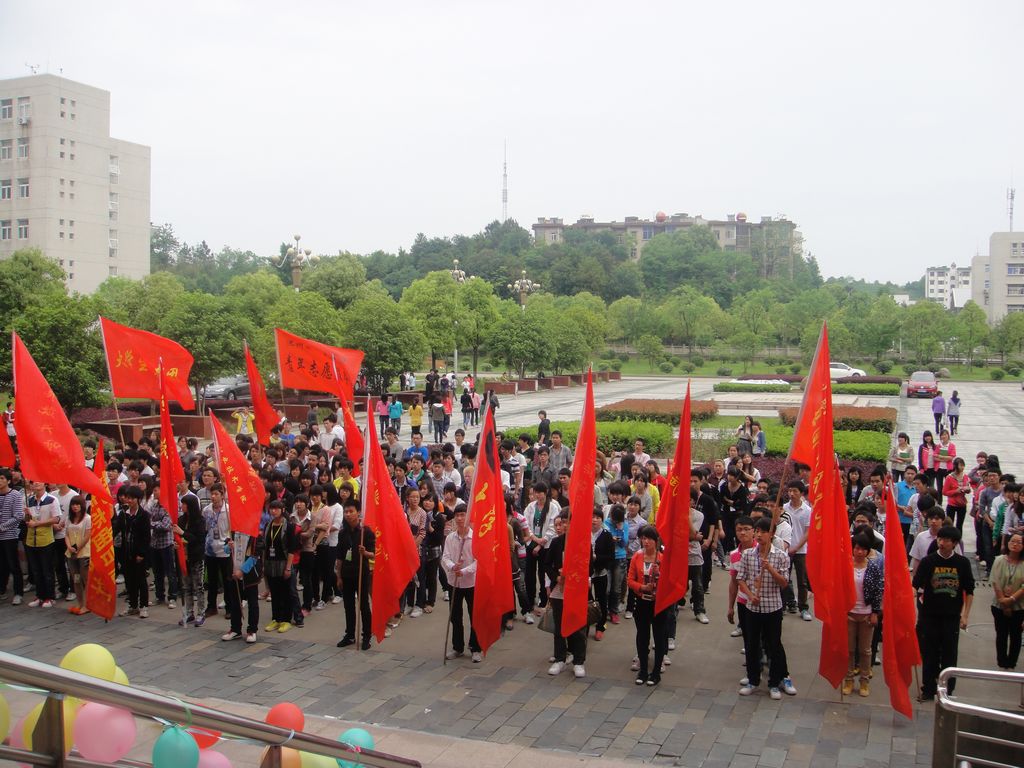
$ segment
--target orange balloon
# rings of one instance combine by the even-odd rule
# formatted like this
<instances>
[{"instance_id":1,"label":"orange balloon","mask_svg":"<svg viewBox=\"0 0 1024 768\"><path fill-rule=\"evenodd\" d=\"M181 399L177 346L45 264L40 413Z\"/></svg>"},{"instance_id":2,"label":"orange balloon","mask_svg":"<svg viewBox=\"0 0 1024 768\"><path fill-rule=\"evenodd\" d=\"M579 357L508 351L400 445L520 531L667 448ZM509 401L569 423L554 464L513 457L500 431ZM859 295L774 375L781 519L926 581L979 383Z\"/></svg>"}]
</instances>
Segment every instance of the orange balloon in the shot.
<instances>
[{"instance_id":1,"label":"orange balloon","mask_svg":"<svg viewBox=\"0 0 1024 768\"><path fill-rule=\"evenodd\" d=\"M296 731L302 731L304 728L304 715L301 709L295 704L288 702L283 702L276 705L270 709L266 717L266 723L274 725L283 728Z\"/></svg>"},{"instance_id":2,"label":"orange balloon","mask_svg":"<svg viewBox=\"0 0 1024 768\"><path fill-rule=\"evenodd\" d=\"M221 735L220 731L204 728L197 726L192 726L186 729L192 736L201 750L209 748L218 743Z\"/></svg>"},{"instance_id":3,"label":"orange balloon","mask_svg":"<svg viewBox=\"0 0 1024 768\"><path fill-rule=\"evenodd\" d=\"M281 768L301 768L301 755L299 751L291 748L281 747ZM265 760L270 748L268 746L261 754L260 763L262 764Z\"/></svg>"}]
</instances>

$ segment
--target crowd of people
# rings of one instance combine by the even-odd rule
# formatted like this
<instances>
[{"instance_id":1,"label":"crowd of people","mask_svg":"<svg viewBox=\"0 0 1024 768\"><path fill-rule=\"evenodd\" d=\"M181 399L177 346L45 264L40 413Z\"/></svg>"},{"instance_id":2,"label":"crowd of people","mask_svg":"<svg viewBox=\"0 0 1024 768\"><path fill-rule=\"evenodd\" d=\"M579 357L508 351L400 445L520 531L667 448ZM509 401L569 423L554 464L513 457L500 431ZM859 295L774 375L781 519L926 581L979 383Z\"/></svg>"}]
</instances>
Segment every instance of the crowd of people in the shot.
<instances>
[{"instance_id":1,"label":"crowd of people","mask_svg":"<svg viewBox=\"0 0 1024 768\"><path fill-rule=\"evenodd\" d=\"M545 413L539 412L536 434L498 434L516 609L504 617L504 630L519 620L553 632L549 674L585 676L588 641L601 642L608 631L632 620L637 642L631 668L637 685L657 686L673 661L679 615L688 608L700 625L710 624L706 598L716 565L728 572L727 604L721 612L742 640L747 674L740 681L739 694L753 694L764 678L771 698L797 694L783 642L783 619L788 615L810 622L813 585L807 582L806 554L812 512L806 498L809 467L797 465L783 488L761 477L755 464L766 440L755 419L746 419L726 457L690 471L688 590L684 600L655 613L663 546L656 523L669 480L638 438L632 450L597 456L593 503L578 512L591 520L591 599L594 607L587 626L564 638L559 630L563 604L563 569L574 455ZM236 412L236 440L266 485L266 502L258 536L253 538L232 531L229 498L208 446L201 452L198 440L179 438L178 453L187 478L179 486L177 524L160 502L159 433L95 456L96 444L84 444L87 463L103 462L112 496L117 583L121 585L122 615L147 618L152 607L180 610L181 627L200 627L223 610L230 629L220 637L256 643L259 632L287 633L329 606L344 604L344 627L337 647L371 647L374 531L364 529L360 517L360 484L337 413L311 408L304 424L284 420L273 431L272 445L260 447L245 408ZM919 596L918 634L924 660L922 698L934 697L938 670L956 663L958 629L966 625L975 585L971 565L960 551L961 529L969 513L979 540L978 553L995 591L992 606L999 668L1017 666L1024 620L1024 567L1021 567L1022 504L1019 484L1000 468L998 457L978 453L978 464L967 472L944 427L937 444L926 431L915 460L908 437L901 432L890 466L878 465L865 480L855 467L842 475L851 523L852 567L858 599L849 616L849 669L843 692L869 696L872 667L877 664L884 588L882 556L906 558ZM430 445L410 410L392 412L385 398L374 412L385 431L380 445L418 549L419 563L386 634L450 601L451 657L483 660L471 623L476 567L467 512L478 447L457 427L447 439L450 421L429 418L435 426ZM74 489L24 479L16 467L0 468L0 600L13 580L12 605L22 605L27 580L23 576L21 551L35 598L27 604L52 609L62 599L72 614L88 613L84 600L90 569L90 502ZM895 480L897 513L906 551L884 553L885 478L891 472ZM432 372L428 375L430 407L453 396L455 382ZM260 627L260 602L270 601L270 621ZM408 443L402 441L401 413L408 413ZM174 551L178 540L185 551L184 569Z\"/></svg>"}]
</instances>

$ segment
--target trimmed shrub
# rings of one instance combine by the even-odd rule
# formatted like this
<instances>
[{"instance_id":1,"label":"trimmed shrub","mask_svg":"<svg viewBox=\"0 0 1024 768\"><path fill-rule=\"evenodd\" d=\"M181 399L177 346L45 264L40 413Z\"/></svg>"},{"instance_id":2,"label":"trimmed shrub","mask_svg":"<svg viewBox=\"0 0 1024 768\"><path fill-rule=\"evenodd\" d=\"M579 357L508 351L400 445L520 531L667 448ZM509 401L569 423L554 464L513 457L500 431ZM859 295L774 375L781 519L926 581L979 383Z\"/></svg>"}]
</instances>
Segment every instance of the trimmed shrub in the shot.
<instances>
[{"instance_id":1,"label":"trimmed shrub","mask_svg":"<svg viewBox=\"0 0 1024 768\"><path fill-rule=\"evenodd\" d=\"M1005 371L1000 368L994 368L989 371L990 378L997 381L1002 380L1005 376Z\"/></svg>"},{"instance_id":2,"label":"trimmed shrub","mask_svg":"<svg viewBox=\"0 0 1024 768\"><path fill-rule=\"evenodd\" d=\"M887 374L893 367L893 362L888 360L880 360L874 367L883 375Z\"/></svg>"},{"instance_id":3,"label":"trimmed shrub","mask_svg":"<svg viewBox=\"0 0 1024 768\"><path fill-rule=\"evenodd\" d=\"M732 372L731 368L723 367L719 367L716 372L716 375L721 376L731 376Z\"/></svg>"},{"instance_id":4,"label":"trimmed shrub","mask_svg":"<svg viewBox=\"0 0 1024 768\"><path fill-rule=\"evenodd\" d=\"M694 363L688 361L682 364L683 370L688 373L692 373L696 368Z\"/></svg>"},{"instance_id":5,"label":"trimmed shrub","mask_svg":"<svg viewBox=\"0 0 1024 768\"><path fill-rule=\"evenodd\" d=\"M792 390L791 386L787 384L780 384L776 385L766 384L745 384L737 382L726 382L722 383L716 383L712 389L716 392L750 392L787 393Z\"/></svg>"},{"instance_id":6,"label":"trimmed shrub","mask_svg":"<svg viewBox=\"0 0 1024 768\"><path fill-rule=\"evenodd\" d=\"M611 369L615 371L620 371L622 367L622 361L618 360L613 360L610 365Z\"/></svg>"},{"instance_id":7,"label":"trimmed shrub","mask_svg":"<svg viewBox=\"0 0 1024 768\"><path fill-rule=\"evenodd\" d=\"M906 375L912 375L915 371L919 370L917 366L913 364L903 364L902 368Z\"/></svg>"},{"instance_id":8,"label":"trimmed shrub","mask_svg":"<svg viewBox=\"0 0 1024 768\"><path fill-rule=\"evenodd\" d=\"M1021 372L1021 368L1014 365L1007 368L1007 372L1010 376L1015 377L1020 376Z\"/></svg>"},{"instance_id":9,"label":"trimmed shrub","mask_svg":"<svg viewBox=\"0 0 1024 768\"><path fill-rule=\"evenodd\" d=\"M464 362L459 364L459 370L463 372L469 371L471 368L471 364L468 362Z\"/></svg>"},{"instance_id":10,"label":"trimmed shrub","mask_svg":"<svg viewBox=\"0 0 1024 768\"><path fill-rule=\"evenodd\" d=\"M616 358L617 354L614 349L608 348L602 355L602 359L612 359Z\"/></svg>"},{"instance_id":11,"label":"trimmed shrub","mask_svg":"<svg viewBox=\"0 0 1024 768\"><path fill-rule=\"evenodd\" d=\"M901 387L900 384L834 384L832 388L833 394L877 395L882 396L899 396Z\"/></svg>"},{"instance_id":12,"label":"trimmed shrub","mask_svg":"<svg viewBox=\"0 0 1024 768\"><path fill-rule=\"evenodd\" d=\"M881 464L888 458L891 441L890 435L874 431L834 431L834 448L842 461L855 460L863 460ZM768 445L768 456L783 461L787 455L794 433L794 428L786 426L776 426L766 429ZM721 430L723 434L733 436L732 430ZM762 459L757 459L754 464L760 469Z\"/></svg>"},{"instance_id":13,"label":"trimmed shrub","mask_svg":"<svg viewBox=\"0 0 1024 768\"><path fill-rule=\"evenodd\" d=\"M658 365L659 370L664 373L670 373L673 371L674 367L670 361L664 361Z\"/></svg>"},{"instance_id":14,"label":"trimmed shrub","mask_svg":"<svg viewBox=\"0 0 1024 768\"><path fill-rule=\"evenodd\" d=\"M597 370L601 372L605 372L609 370L609 363L605 361L600 361L597 366Z\"/></svg>"},{"instance_id":15,"label":"trimmed shrub","mask_svg":"<svg viewBox=\"0 0 1024 768\"><path fill-rule=\"evenodd\" d=\"M774 376L766 374L746 374L735 377L739 381L774 379L777 378L783 381L793 384L799 383L805 378L799 375L787 374L783 372L779 376Z\"/></svg>"},{"instance_id":16,"label":"trimmed shrub","mask_svg":"<svg viewBox=\"0 0 1024 768\"><path fill-rule=\"evenodd\" d=\"M895 384L899 385L903 382L901 378L894 376L861 376L859 377L844 377L833 380L833 384Z\"/></svg>"},{"instance_id":17,"label":"trimmed shrub","mask_svg":"<svg viewBox=\"0 0 1024 768\"><path fill-rule=\"evenodd\" d=\"M621 353L617 355L618 360L624 363L630 361L630 355L627 353Z\"/></svg>"},{"instance_id":18,"label":"trimmed shrub","mask_svg":"<svg viewBox=\"0 0 1024 768\"><path fill-rule=\"evenodd\" d=\"M779 375L785 374L787 369L783 366L779 366L781 367L777 367L773 370L775 370L776 374L781 374Z\"/></svg>"},{"instance_id":19,"label":"trimmed shrub","mask_svg":"<svg viewBox=\"0 0 1024 768\"><path fill-rule=\"evenodd\" d=\"M634 398L620 401L596 409L595 415L596 421L651 421L674 425L679 425L683 399L654 399ZM691 400L691 423L698 423L715 417L718 413L718 404L712 400Z\"/></svg>"},{"instance_id":20,"label":"trimmed shrub","mask_svg":"<svg viewBox=\"0 0 1024 768\"><path fill-rule=\"evenodd\" d=\"M792 374L799 374L802 366L798 364L792 364L789 368Z\"/></svg>"},{"instance_id":21,"label":"trimmed shrub","mask_svg":"<svg viewBox=\"0 0 1024 768\"><path fill-rule=\"evenodd\" d=\"M934 374L938 373L941 367L941 366L935 363L932 363L927 366L927 370L928 370Z\"/></svg>"},{"instance_id":22,"label":"trimmed shrub","mask_svg":"<svg viewBox=\"0 0 1024 768\"><path fill-rule=\"evenodd\" d=\"M694 355L690 358L690 362L696 367L704 366L705 362L703 357L699 355Z\"/></svg>"},{"instance_id":23,"label":"trimmed shrub","mask_svg":"<svg viewBox=\"0 0 1024 768\"><path fill-rule=\"evenodd\" d=\"M490 363L485 363L481 366L483 371L487 372L491 372L493 371L493 367Z\"/></svg>"},{"instance_id":24,"label":"trimmed shrub","mask_svg":"<svg viewBox=\"0 0 1024 768\"><path fill-rule=\"evenodd\" d=\"M682 358L676 355L671 355L668 359L670 363L674 366L679 366L682 362Z\"/></svg>"},{"instance_id":25,"label":"trimmed shrub","mask_svg":"<svg viewBox=\"0 0 1024 768\"><path fill-rule=\"evenodd\" d=\"M833 405L833 426L835 430L854 431L875 431L889 434L895 431L898 414L896 409L880 407L862 407L846 405ZM779 408L779 417L782 423L787 426L795 426L799 408Z\"/></svg>"},{"instance_id":26,"label":"trimmed shrub","mask_svg":"<svg viewBox=\"0 0 1024 768\"><path fill-rule=\"evenodd\" d=\"M642 438L649 453L653 455L666 455L675 447L674 431L672 425L648 421L602 421L597 424L597 449L610 457L614 451L632 451L636 438ZM570 447L575 448L579 427L579 421L567 422L558 421L551 424L552 430L561 430L564 440ZM505 430L506 434L528 434L532 443L537 441L537 425L531 425L527 427L510 427Z\"/></svg>"}]
</instances>

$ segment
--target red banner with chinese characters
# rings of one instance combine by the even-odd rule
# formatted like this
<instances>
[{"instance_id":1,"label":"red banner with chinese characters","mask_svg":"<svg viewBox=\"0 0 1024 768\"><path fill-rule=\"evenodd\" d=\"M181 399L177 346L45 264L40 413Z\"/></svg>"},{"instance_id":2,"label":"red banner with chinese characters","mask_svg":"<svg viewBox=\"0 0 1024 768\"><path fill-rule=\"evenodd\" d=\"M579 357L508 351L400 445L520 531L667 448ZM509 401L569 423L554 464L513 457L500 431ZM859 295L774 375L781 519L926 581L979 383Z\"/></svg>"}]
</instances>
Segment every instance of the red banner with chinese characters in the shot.
<instances>
[{"instance_id":1,"label":"red banner with chinese characters","mask_svg":"<svg viewBox=\"0 0 1024 768\"><path fill-rule=\"evenodd\" d=\"M173 340L148 332L122 325L100 316L102 337L106 355L113 397L160 399L160 387L158 373L159 359L163 359L167 371L169 399L177 402L188 411L194 409L194 400L188 383L188 379L194 359L190 352Z\"/></svg>"},{"instance_id":2,"label":"red banner with chinese characters","mask_svg":"<svg viewBox=\"0 0 1024 768\"><path fill-rule=\"evenodd\" d=\"M160 404L160 464L159 499L161 504L168 513L173 526L178 525L179 507L178 484L185 481L185 472L178 454L169 411L166 376L161 368L159 379L161 391ZM182 574L188 574L184 544L180 535L175 532L174 537L176 553Z\"/></svg>"},{"instance_id":3,"label":"red banner with chinese characters","mask_svg":"<svg viewBox=\"0 0 1024 768\"><path fill-rule=\"evenodd\" d=\"M246 369L250 387L250 393L253 405L254 425L259 444L269 447L271 430L279 421L279 417L268 398L262 377L251 354L249 347L245 344Z\"/></svg>"},{"instance_id":4,"label":"red banner with chinese characters","mask_svg":"<svg viewBox=\"0 0 1024 768\"><path fill-rule=\"evenodd\" d=\"M472 546L477 565L472 623L479 645L484 653L501 636L504 614L515 611L507 519L493 412L488 407L485 417L472 487L470 514L473 528Z\"/></svg>"},{"instance_id":5,"label":"red banner with chinese characters","mask_svg":"<svg viewBox=\"0 0 1024 768\"><path fill-rule=\"evenodd\" d=\"M210 417L219 464L229 503L231 530L240 533L255 537L259 534L259 524L265 500L265 488L263 482L247 461L232 438L228 434L217 418L211 412Z\"/></svg>"},{"instance_id":6,"label":"red banner with chinese characters","mask_svg":"<svg viewBox=\"0 0 1024 768\"><path fill-rule=\"evenodd\" d=\"M575 448L575 454L569 488L570 514L569 527L566 536L562 571L564 596L560 632L566 638L580 628L587 629L588 596L590 589L591 530L592 526L593 497L596 471L596 426L592 380L592 370L588 370L585 400L582 418Z\"/></svg>"},{"instance_id":7,"label":"red banner with chinese characters","mask_svg":"<svg viewBox=\"0 0 1024 768\"><path fill-rule=\"evenodd\" d=\"M685 596L688 584L690 525L691 404L689 380L681 415L679 435L676 446L674 462L669 462L667 492L662 496L657 517L656 524L665 546L654 610L656 615Z\"/></svg>"},{"instance_id":8,"label":"red banner with chinese characters","mask_svg":"<svg viewBox=\"0 0 1024 768\"><path fill-rule=\"evenodd\" d=\"M18 451L23 476L28 480L57 484L65 482L83 492L110 498L107 489L86 466L81 444L51 388L17 333L12 332L12 348L14 392L18 402L19 424L23 425L18 433Z\"/></svg>"},{"instance_id":9,"label":"red banner with chinese characters","mask_svg":"<svg viewBox=\"0 0 1024 768\"><path fill-rule=\"evenodd\" d=\"M275 334L279 372L282 387L315 392L336 393L338 389L338 375L343 381L356 382L364 355L361 351L332 346L294 335L277 327Z\"/></svg>"},{"instance_id":10,"label":"red banner with chinese characters","mask_svg":"<svg viewBox=\"0 0 1024 768\"><path fill-rule=\"evenodd\" d=\"M887 477L885 494L886 508L885 533L885 551L894 554L884 559L883 566L884 576L882 638L884 649L882 662L885 682L889 690L891 707L908 718L913 718L913 709L908 691L912 680L913 668L921 664L921 655L916 633L915 595L910 576L902 555L904 544L895 498L895 491L891 477Z\"/></svg>"},{"instance_id":11,"label":"red banner with chinese characters","mask_svg":"<svg viewBox=\"0 0 1024 768\"><path fill-rule=\"evenodd\" d=\"M112 505L109 493L105 496L92 496L90 511L91 528L90 549L90 565L86 596L86 606L89 610L108 621L112 619L116 610L115 557L112 528ZM93 470L98 481L106 491L107 481L102 440L96 450L96 457Z\"/></svg>"}]
</instances>

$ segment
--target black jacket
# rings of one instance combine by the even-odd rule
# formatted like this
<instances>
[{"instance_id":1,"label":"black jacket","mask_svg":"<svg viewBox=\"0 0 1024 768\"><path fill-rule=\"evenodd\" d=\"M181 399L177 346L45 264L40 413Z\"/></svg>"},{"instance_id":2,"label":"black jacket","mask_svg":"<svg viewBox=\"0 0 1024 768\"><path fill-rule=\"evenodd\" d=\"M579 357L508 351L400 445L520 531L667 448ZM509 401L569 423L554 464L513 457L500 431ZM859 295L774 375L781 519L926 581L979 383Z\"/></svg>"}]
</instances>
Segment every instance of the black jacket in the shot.
<instances>
[{"instance_id":1,"label":"black jacket","mask_svg":"<svg viewBox=\"0 0 1024 768\"><path fill-rule=\"evenodd\" d=\"M185 494L181 499L181 512L179 516L178 525L183 531L182 538L185 548L187 564L202 563L204 559L205 549L206 523L201 512L199 501L195 494Z\"/></svg>"},{"instance_id":2,"label":"black jacket","mask_svg":"<svg viewBox=\"0 0 1024 768\"><path fill-rule=\"evenodd\" d=\"M148 557L151 538L151 525L148 512L140 506L134 517L129 513L124 515L122 545L126 558L143 557Z\"/></svg>"},{"instance_id":3,"label":"black jacket","mask_svg":"<svg viewBox=\"0 0 1024 768\"><path fill-rule=\"evenodd\" d=\"M362 561L364 579L369 577L370 571L369 567L372 554L363 561L359 550L360 542L368 553L373 553L375 549L375 536L373 531L361 525L353 528L344 522L339 532L338 547L338 558L342 577L353 577L357 575L360 561Z\"/></svg>"},{"instance_id":4,"label":"black jacket","mask_svg":"<svg viewBox=\"0 0 1024 768\"><path fill-rule=\"evenodd\" d=\"M556 583L559 574L563 567L566 542L566 533L554 538L549 546L545 570L552 584ZM588 566L588 575L592 575L594 566L594 562L593 558L588 556L589 561ZM614 544L613 546L613 560L614 558Z\"/></svg>"},{"instance_id":5,"label":"black jacket","mask_svg":"<svg viewBox=\"0 0 1024 768\"><path fill-rule=\"evenodd\" d=\"M602 528L593 544L592 551L592 572L613 568L615 564L615 540L611 533L606 529Z\"/></svg>"}]
</instances>

